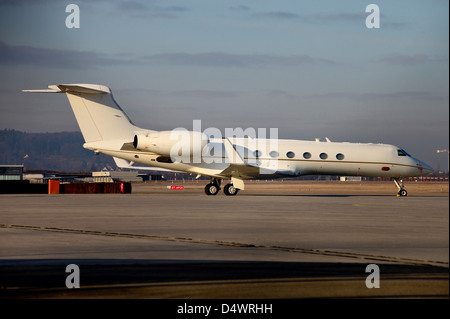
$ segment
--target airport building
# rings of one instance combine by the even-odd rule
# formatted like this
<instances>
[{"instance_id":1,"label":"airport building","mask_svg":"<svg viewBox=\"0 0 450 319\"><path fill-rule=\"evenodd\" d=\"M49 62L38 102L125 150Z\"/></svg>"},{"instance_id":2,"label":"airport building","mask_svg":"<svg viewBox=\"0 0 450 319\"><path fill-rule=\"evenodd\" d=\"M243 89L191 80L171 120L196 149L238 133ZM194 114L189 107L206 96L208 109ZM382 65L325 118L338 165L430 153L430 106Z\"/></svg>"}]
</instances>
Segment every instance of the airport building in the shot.
<instances>
[{"instance_id":1,"label":"airport building","mask_svg":"<svg viewBox=\"0 0 450 319\"><path fill-rule=\"evenodd\" d=\"M23 180L23 176L24 166L22 165L0 165L0 180L5 180L9 181L18 180Z\"/></svg>"},{"instance_id":2,"label":"airport building","mask_svg":"<svg viewBox=\"0 0 450 319\"><path fill-rule=\"evenodd\" d=\"M113 182L117 181L124 182L143 182L143 177L139 176L137 171L99 171L97 172L92 172L93 181L96 182Z\"/></svg>"},{"instance_id":3,"label":"airport building","mask_svg":"<svg viewBox=\"0 0 450 319\"><path fill-rule=\"evenodd\" d=\"M90 183L100 183L123 182L142 182L144 179L149 180L148 175L138 175L138 171L104 171L91 172L93 174L85 173L69 173L47 172L42 172L36 171L25 173L23 175L23 180L27 180L32 183L43 184L47 184L49 180L57 180L63 183L81 183L85 182Z\"/></svg>"}]
</instances>

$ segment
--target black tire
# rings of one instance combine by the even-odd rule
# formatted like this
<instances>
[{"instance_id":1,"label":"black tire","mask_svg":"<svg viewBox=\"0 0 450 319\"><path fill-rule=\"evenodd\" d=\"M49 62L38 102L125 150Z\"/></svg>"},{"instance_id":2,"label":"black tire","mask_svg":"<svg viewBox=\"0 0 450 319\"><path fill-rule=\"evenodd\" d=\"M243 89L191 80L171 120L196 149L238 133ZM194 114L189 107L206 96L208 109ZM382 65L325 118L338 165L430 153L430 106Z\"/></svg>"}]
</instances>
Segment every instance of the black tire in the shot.
<instances>
[{"instance_id":1,"label":"black tire","mask_svg":"<svg viewBox=\"0 0 450 319\"><path fill-rule=\"evenodd\" d=\"M208 195L216 195L219 191L219 186L216 184L207 184L205 187L205 193Z\"/></svg>"},{"instance_id":2,"label":"black tire","mask_svg":"<svg viewBox=\"0 0 450 319\"><path fill-rule=\"evenodd\" d=\"M398 193L398 195L402 197L407 196L407 191L405 189L401 189Z\"/></svg>"},{"instance_id":3,"label":"black tire","mask_svg":"<svg viewBox=\"0 0 450 319\"><path fill-rule=\"evenodd\" d=\"M232 185L234 184L228 184L224 187L224 191L225 195L230 196L234 196L238 193L239 189L236 188Z\"/></svg>"}]
</instances>

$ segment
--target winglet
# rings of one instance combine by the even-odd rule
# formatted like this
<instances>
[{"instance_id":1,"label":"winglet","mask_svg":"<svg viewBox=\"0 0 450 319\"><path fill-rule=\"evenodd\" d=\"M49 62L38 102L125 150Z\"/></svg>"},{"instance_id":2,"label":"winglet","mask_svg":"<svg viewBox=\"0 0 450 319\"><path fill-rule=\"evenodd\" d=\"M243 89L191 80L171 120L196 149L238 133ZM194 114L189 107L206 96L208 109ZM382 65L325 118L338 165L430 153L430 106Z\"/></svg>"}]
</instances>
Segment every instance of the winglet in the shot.
<instances>
[{"instance_id":1,"label":"winglet","mask_svg":"<svg viewBox=\"0 0 450 319\"><path fill-rule=\"evenodd\" d=\"M246 165L245 163L232 144L230 140L226 137L224 139L223 137L223 142L228 160L230 164L241 165Z\"/></svg>"},{"instance_id":2,"label":"winglet","mask_svg":"<svg viewBox=\"0 0 450 319\"><path fill-rule=\"evenodd\" d=\"M230 164L228 169L232 169L231 178L232 182L235 187L242 190L245 188L244 182L240 177L239 168L245 167L247 166L243 159L238 153L234 147L229 139L226 136L223 140L224 147L226 152L227 158Z\"/></svg>"}]
</instances>

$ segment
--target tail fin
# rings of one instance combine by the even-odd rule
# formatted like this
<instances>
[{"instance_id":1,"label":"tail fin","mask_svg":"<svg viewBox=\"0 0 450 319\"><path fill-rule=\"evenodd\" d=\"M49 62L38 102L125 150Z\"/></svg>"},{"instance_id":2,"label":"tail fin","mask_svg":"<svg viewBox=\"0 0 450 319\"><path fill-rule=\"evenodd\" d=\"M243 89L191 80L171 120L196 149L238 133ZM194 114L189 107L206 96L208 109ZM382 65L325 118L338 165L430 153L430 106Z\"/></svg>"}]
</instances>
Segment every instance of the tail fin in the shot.
<instances>
[{"instance_id":1,"label":"tail fin","mask_svg":"<svg viewBox=\"0 0 450 319\"><path fill-rule=\"evenodd\" d=\"M115 101L109 88L103 85L87 84L61 84L57 85L50 85L48 90L23 90L23 92L48 93L66 93L79 126L86 143L119 139L126 139L133 140L135 131L140 129L133 124L125 113Z\"/></svg>"}]
</instances>

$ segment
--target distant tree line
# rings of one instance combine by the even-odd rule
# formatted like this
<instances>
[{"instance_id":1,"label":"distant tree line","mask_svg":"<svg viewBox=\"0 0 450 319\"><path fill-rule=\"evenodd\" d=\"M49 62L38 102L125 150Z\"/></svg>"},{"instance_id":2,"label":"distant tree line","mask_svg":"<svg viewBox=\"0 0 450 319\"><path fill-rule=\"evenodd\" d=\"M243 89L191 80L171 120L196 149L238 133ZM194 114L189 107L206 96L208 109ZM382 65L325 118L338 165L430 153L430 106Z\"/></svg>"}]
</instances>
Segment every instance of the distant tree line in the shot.
<instances>
[{"instance_id":1,"label":"distant tree line","mask_svg":"<svg viewBox=\"0 0 450 319\"><path fill-rule=\"evenodd\" d=\"M117 168L112 158L102 154L96 155L91 151L83 148L84 140L80 132L39 133L28 133L20 131L8 129L0 130L0 165L25 165L26 169L33 170L47 170L65 172L88 172L100 170L105 167L112 168Z\"/></svg>"}]
</instances>

